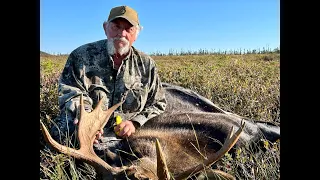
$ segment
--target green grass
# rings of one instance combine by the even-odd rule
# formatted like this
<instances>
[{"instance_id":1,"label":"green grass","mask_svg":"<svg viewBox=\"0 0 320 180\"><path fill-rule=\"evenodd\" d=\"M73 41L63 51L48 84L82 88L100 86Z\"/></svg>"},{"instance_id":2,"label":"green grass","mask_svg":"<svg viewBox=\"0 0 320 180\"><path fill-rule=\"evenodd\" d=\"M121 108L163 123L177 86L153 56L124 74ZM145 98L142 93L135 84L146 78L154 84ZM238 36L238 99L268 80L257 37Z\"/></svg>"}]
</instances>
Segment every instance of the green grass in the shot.
<instances>
[{"instance_id":1,"label":"green grass","mask_svg":"<svg viewBox=\"0 0 320 180\"><path fill-rule=\"evenodd\" d=\"M182 86L193 90L206 97L223 109L249 118L273 122L280 124L280 53L270 52L272 53L226 54L222 53L210 54L199 54L189 55L181 53L177 55L164 55L152 56L156 61L162 81ZM242 148L237 150L237 156L232 159L228 154L220 161L217 164L217 168L234 175L240 179L280 179L280 142L273 144L265 143L265 151L254 155L247 149ZM57 82L67 57L66 55L55 56L53 55L40 56L40 69L41 73L40 86L40 118L48 127L52 126L50 120L54 119L58 113L57 86ZM75 165L73 158L48 150L45 145L41 132L39 132L41 149L40 152L40 177L44 179L94 179L94 171L91 166L79 167ZM68 172L64 170L68 167Z\"/></svg>"},{"instance_id":2,"label":"green grass","mask_svg":"<svg viewBox=\"0 0 320 180\"><path fill-rule=\"evenodd\" d=\"M273 54L268 55L262 54L249 55L203 55L181 56L158 56L153 58L157 61L159 69L159 73L163 81L189 88L208 98L223 109L237 114L255 119L280 122L280 105L279 98L280 94L279 87L280 89L279 54ZM271 61L265 61L266 57L275 59Z\"/></svg>"}]
</instances>

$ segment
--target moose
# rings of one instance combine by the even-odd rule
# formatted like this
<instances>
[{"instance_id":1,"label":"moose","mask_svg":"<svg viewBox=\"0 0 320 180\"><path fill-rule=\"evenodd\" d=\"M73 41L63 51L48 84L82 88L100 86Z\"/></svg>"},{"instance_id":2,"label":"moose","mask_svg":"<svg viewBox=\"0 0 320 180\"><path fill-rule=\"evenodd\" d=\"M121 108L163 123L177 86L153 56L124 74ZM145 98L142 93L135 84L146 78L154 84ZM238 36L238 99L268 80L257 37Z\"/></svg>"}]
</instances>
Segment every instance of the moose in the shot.
<instances>
[{"instance_id":1,"label":"moose","mask_svg":"<svg viewBox=\"0 0 320 180\"><path fill-rule=\"evenodd\" d=\"M235 147L249 144L256 145L259 140L263 137L272 142L280 138L280 127L271 123L251 120L242 117L232 113L226 112L204 97L189 89L166 83L162 83L166 92L167 104L166 111L161 115L151 119L131 136L125 139L121 139L117 145L107 148L104 160L96 154L93 148L93 144L96 132L107 124L108 120L112 114L123 102L121 102L106 110L102 110L100 101L92 112L88 112L84 110L82 95L80 98L80 119L77 133L80 144L80 149L74 149L60 144L53 139L43 123L40 121L41 126L45 139L56 151L70 155L93 166L103 179L187 179L202 172L211 173L218 177L228 179L236 179L231 175L219 170L208 168L224 156L228 151L232 152Z\"/></svg>"}]
</instances>

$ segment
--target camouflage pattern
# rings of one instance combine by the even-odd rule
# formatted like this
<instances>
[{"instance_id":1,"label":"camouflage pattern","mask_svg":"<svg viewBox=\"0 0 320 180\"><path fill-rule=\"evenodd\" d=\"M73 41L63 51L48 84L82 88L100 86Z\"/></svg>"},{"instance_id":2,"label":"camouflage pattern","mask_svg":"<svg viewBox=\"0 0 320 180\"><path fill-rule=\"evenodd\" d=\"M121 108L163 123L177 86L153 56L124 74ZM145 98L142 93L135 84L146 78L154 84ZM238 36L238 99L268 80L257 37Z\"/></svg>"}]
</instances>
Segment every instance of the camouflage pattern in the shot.
<instances>
[{"instance_id":1,"label":"camouflage pattern","mask_svg":"<svg viewBox=\"0 0 320 180\"><path fill-rule=\"evenodd\" d=\"M66 133L71 134L74 132L75 128L73 124L74 119L79 117L79 106L80 95L83 94L85 107L86 111L91 111L96 105L99 100L106 97L102 107L106 109L123 100L126 101L115 111L114 115L120 115L123 120L131 120L137 122L134 126L140 127L148 120L164 112L166 105L165 95L157 71L156 65L153 59L149 56L139 51L131 46L128 56L123 60L121 66L115 71L113 59L107 52L107 40L101 40L95 42L86 44L79 47L72 51L68 58L60 78L58 90L59 96L59 102L60 114L55 120L56 125L52 127L51 132L52 136L57 140ZM115 119L111 117L105 128L105 132L110 134L110 130Z\"/></svg>"}]
</instances>

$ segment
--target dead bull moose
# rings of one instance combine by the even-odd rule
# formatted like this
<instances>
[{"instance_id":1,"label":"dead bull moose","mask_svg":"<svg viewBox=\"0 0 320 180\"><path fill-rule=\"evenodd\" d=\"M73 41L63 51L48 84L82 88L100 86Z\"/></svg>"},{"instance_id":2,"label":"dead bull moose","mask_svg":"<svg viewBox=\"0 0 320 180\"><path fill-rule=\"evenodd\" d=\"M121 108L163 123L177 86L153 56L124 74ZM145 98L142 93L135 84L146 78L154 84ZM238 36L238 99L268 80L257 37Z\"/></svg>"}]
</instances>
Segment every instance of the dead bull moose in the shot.
<instances>
[{"instance_id":1,"label":"dead bull moose","mask_svg":"<svg viewBox=\"0 0 320 180\"><path fill-rule=\"evenodd\" d=\"M93 166L104 179L185 179L200 172L218 160L234 146L241 146L248 143L254 144L263 136L269 140L274 141L280 138L280 127L265 123L246 120L238 116L224 111L205 98L190 90L181 87L163 83L166 93L168 103L166 112L159 116L150 120L134 134L128 138L120 141L118 145L107 150L106 154L107 158L103 160L96 155L93 149L93 142L97 131L106 125L109 118L121 103L118 104L105 111L103 111L99 102L95 110L88 114L81 105L80 119L78 129L78 138L80 142L80 149L77 150L61 145L52 139L44 124L41 125L45 138L50 145L59 152L68 154ZM236 179L232 176L219 170L211 170L218 176L228 179ZM224 143L222 145L216 142L217 140Z\"/></svg>"}]
</instances>

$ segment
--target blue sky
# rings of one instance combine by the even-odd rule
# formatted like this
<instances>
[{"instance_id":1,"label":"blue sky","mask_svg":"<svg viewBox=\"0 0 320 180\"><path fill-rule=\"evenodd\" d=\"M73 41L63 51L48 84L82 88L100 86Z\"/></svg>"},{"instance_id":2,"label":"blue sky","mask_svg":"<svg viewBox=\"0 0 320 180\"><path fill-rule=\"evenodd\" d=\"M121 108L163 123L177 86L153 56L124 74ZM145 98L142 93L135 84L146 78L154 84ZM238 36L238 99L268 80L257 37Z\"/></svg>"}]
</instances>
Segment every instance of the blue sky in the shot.
<instances>
[{"instance_id":1,"label":"blue sky","mask_svg":"<svg viewBox=\"0 0 320 180\"><path fill-rule=\"evenodd\" d=\"M205 49L210 50L227 50L269 48L273 49L280 46L280 0L170 0L96 0L92 1L88 0L40 0L40 50L53 54L62 53L69 53L74 49L83 44L99 40L106 38L102 26L103 21L107 19L111 8L120 5L127 5L135 9L138 13L140 22L143 28L134 44L136 48L147 53L158 52L168 53L170 49L181 51Z\"/></svg>"}]
</instances>

